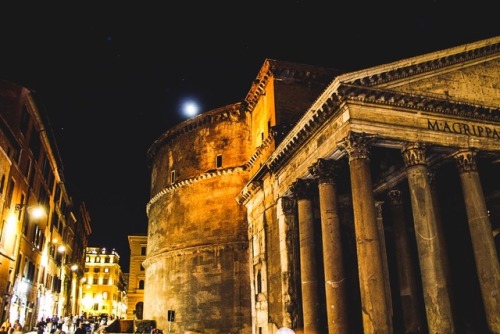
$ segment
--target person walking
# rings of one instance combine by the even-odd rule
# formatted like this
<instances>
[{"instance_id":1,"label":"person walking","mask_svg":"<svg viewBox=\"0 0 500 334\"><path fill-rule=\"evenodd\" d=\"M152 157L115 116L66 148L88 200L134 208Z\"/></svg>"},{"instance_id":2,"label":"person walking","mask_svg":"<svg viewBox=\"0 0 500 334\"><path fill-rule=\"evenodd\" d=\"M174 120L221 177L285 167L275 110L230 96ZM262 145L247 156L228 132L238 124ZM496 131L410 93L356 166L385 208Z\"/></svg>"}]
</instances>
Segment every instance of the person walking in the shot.
<instances>
[{"instance_id":1,"label":"person walking","mask_svg":"<svg viewBox=\"0 0 500 334\"><path fill-rule=\"evenodd\" d=\"M9 328L10 329L12 325L9 320L10 319L6 319L2 324L1 327L4 327L6 332L9 332Z\"/></svg>"},{"instance_id":2,"label":"person walking","mask_svg":"<svg viewBox=\"0 0 500 334\"><path fill-rule=\"evenodd\" d=\"M83 327L83 323L81 322L80 321L79 325L75 331L74 334L86 334L86 332L84 328Z\"/></svg>"},{"instance_id":3,"label":"person walking","mask_svg":"<svg viewBox=\"0 0 500 334\"><path fill-rule=\"evenodd\" d=\"M23 327L18 319L16 319L13 326L13 334L23 334Z\"/></svg>"}]
</instances>

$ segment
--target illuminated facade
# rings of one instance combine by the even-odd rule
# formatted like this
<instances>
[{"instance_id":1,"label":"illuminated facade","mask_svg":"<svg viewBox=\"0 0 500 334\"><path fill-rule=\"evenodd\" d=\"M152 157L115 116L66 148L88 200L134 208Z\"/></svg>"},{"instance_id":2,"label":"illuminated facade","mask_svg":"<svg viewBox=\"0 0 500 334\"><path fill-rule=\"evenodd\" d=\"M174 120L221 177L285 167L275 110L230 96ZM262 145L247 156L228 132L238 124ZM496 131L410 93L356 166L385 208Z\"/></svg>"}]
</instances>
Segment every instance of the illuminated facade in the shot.
<instances>
[{"instance_id":1,"label":"illuminated facade","mask_svg":"<svg viewBox=\"0 0 500 334\"><path fill-rule=\"evenodd\" d=\"M157 320L160 328L167 328L166 309L175 310L174 331L270 334L285 326L302 333L453 333L465 328L472 333L500 333L500 270L498 258L500 215L500 37L493 38L353 72L336 71L305 65L266 59L243 103L213 110L180 124L157 139L149 150L151 169L151 199L147 206L149 221L144 318Z\"/></svg>"},{"instance_id":2,"label":"illuminated facade","mask_svg":"<svg viewBox=\"0 0 500 334\"><path fill-rule=\"evenodd\" d=\"M90 233L90 219L84 204L76 205L72 200L66 189L57 147L43 110L39 110L37 97L30 90L9 82L0 81L0 235L0 316L2 321L8 318L12 321L18 318L27 330L31 330L38 319L54 315L63 316L77 311L77 289L79 278L83 273L83 251Z\"/></svg>"},{"instance_id":3,"label":"illuminated facade","mask_svg":"<svg viewBox=\"0 0 500 334\"><path fill-rule=\"evenodd\" d=\"M143 263L146 258L147 244L147 235L132 235L128 237L130 249L130 264L128 278L127 292L128 306L126 319L143 319L144 296L145 280L145 273Z\"/></svg>"},{"instance_id":4,"label":"illuminated facade","mask_svg":"<svg viewBox=\"0 0 500 334\"><path fill-rule=\"evenodd\" d=\"M126 283L119 263L119 254L114 250L109 251L105 248L97 247L86 247L85 270L82 287L81 312L88 316L98 316L104 314L111 317L121 318L125 318L127 311Z\"/></svg>"}]
</instances>

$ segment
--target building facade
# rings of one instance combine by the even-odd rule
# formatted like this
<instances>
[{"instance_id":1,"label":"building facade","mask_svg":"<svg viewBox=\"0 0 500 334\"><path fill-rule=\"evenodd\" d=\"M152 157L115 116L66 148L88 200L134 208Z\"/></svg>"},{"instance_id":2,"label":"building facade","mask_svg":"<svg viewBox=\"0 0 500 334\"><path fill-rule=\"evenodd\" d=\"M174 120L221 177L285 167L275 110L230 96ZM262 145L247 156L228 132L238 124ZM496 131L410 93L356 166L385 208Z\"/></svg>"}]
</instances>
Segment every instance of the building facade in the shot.
<instances>
[{"instance_id":1,"label":"building facade","mask_svg":"<svg viewBox=\"0 0 500 334\"><path fill-rule=\"evenodd\" d=\"M147 207L149 222L144 316L165 328L171 324L177 332L244 333L274 333L283 326L302 333L500 333L500 274L498 254L500 214L500 36L354 72L342 72L266 59L244 102L208 112L176 126L155 141L149 151L151 170L151 199ZM175 311L175 321L168 323L166 310Z\"/></svg>"},{"instance_id":2,"label":"building facade","mask_svg":"<svg viewBox=\"0 0 500 334\"><path fill-rule=\"evenodd\" d=\"M98 317L105 316L109 318L126 318L127 308L126 283L119 262L119 254L114 250L109 250L103 247L87 247L85 258L85 272L82 285L81 304L81 311L86 318L91 317Z\"/></svg>"},{"instance_id":3,"label":"building facade","mask_svg":"<svg viewBox=\"0 0 500 334\"><path fill-rule=\"evenodd\" d=\"M128 237L130 250L130 263L128 276L127 295L127 303L128 303L126 319L140 320L143 319L144 299L145 277L145 272L143 264L146 258L147 246L147 235L132 235Z\"/></svg>"},{"instance_id":4,"label":"building facade","mask_svg":"<svg viewBox=\"0 0 500 334\"><path fill-rule=\"evenodd\" d=\"M44 111L38 106L42 105L35 94L28 89L10 82L0 81L0 282L0 315L1 321L8 319L12 322L18 318L26 330L31 330L39 319L56 315L61 316L77 312L78 287L83 271L83 251L90 233L90 218L84 203L76 204L66 190L62 166L57 147Z\"/></svg>"}]
</instances>

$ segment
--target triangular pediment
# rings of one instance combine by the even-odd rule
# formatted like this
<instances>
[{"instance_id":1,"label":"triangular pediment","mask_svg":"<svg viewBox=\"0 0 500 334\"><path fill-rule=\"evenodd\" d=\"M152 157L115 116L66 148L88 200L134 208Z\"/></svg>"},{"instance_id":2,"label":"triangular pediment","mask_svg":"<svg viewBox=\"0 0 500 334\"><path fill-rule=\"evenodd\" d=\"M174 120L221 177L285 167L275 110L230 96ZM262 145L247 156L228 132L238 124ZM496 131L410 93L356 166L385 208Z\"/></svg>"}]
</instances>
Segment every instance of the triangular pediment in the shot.
<instances>
[{"instance_id":1,"label":"triangular pediment","mask_svg":"<svg viewBox=\"0 0 500 334\"><path fill-rule=\"evenodd\" d=\"M348 73L339 77L337 82L341 85L361 87L393 92L397 94L421 95L441 100L448 100L486 107L496 108L500 107L500 36L489 39L395 62L378 66L360 71Z\"/></svg>"},{"instance_id":2,"label":"triangular pediment","mask_svg":"<svg viewBox=\"0 0 500 334\"><path fill-rule=\"evenodd\" d=\"M392 88L397 91L418 94L436 96L447 99L478 105L496 107L500 106L500 58L497 58L467 66L454 66L452 70L448 71L436 71L434 75L430 73L420 80L410 80Z\"/></svg>"}]
</instances>

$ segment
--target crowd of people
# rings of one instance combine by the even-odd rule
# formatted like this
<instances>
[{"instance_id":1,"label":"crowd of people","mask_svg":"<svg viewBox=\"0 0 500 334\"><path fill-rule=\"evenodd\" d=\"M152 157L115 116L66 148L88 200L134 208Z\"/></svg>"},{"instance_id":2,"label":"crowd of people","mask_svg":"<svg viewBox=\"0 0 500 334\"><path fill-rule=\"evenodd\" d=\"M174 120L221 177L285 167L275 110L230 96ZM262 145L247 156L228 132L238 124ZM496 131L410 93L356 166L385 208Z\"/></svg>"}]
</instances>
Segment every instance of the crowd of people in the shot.
<instances>
[{"instance_id":1,"label":"crowd of people","mask_svg":"<svg viewBox=\"0 0 500 334\"><path fill-rule=\"evenodd\" d=\"M76 316L71 315L67 316L61 318L56 315L50 317L42 318L37 322L36 327L37 334L66 334L66 332L75 332L79 325L83 321L82 317L75 315Z\"/></svg>"},{"instance_id":2,"label":"crowd of people","mask_svg":"<svg viewBox=\"0 0 500 334\"><path fill-rule=\"evenodd\" d=\"M73 316L71 315L61 318L56 315L40 319L39 319L33 330L38 334L85 334L104 333L105 329L108 324L108 320L107 317L91 317L91 319L87 319L82 316ZM2 324L0 327L0 334L24 334L25 330L19 320L15 320L12 324L8 318Z\"/></svg>"},{"instance_id":3,"label":"crowd of people","mask_svg":"<svg viewBox=\"0 0 500 334\"><path fill-rule=\"evenodd\" d=\"M19 320L15 320L13 324L8 320L8 319L4 321L0 327L0 334L22 334L23 332L23 327Z\"/></svg>"}]
</instances>

